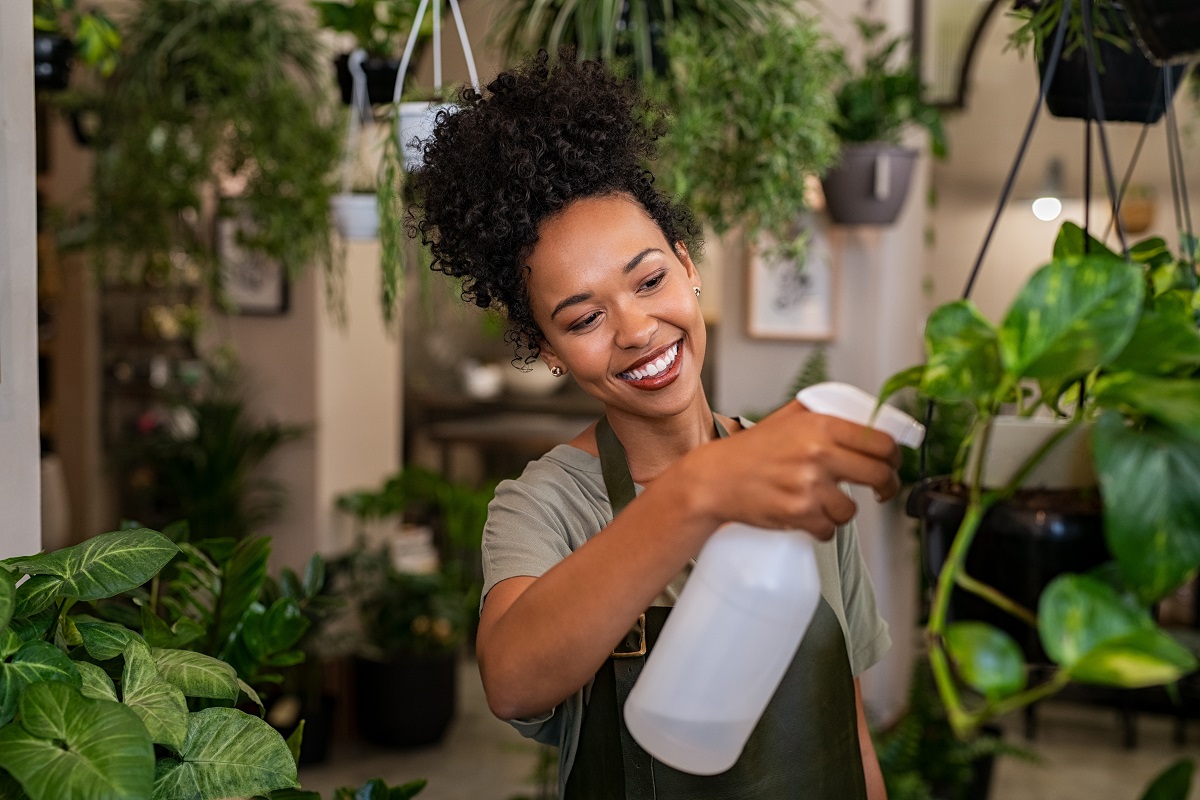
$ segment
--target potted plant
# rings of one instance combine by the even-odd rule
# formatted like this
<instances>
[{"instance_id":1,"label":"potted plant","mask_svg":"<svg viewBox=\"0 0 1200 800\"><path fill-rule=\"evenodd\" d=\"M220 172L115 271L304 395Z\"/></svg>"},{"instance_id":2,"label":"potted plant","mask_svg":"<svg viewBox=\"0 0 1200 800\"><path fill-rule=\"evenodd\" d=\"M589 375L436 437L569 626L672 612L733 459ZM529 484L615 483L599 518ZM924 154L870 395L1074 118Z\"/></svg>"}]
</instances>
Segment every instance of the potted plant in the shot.
<instances>
[{"instance_id":1,"label":"potted plant","mask_svg":"<svg viewBox=\"0 0 1200 800\"><path fill-rule=\"evenodd\" d=\"M336 287L341 263L332 244L329 199L335 190L334 173L339 137L320 98L315 30L276 0L218 0L202 3L185 0L145 0L121 24L127 39L120 66L106 84L94 171L94 244L104 266L114 273L131 275L141 281L161 282L183 270L198 268L212 288L222 286L222 257L212 235L216 210L233 212L226 225L243 251L279 264L295 278L316 262L327 272L329 289Z\"/></svg>"},{"instance_id":2,"label":"potted plant","mask_svg":"<svg viewBox=\"0 0 1200 800\"><path fill-rule=\"evenodd\" d=\"M698 20L679 21L663 41L670 65L669 73L651 84L652 94L674 117L660 144L659 177L719 234L738 226L752 242L763 235L794 256L805 241L799 215L809 206L807 180L830 164L836 155L837 141L830 127L836 112L830 88L839 71L836 55L816 20L802 14L784 14L772 22L713 31Z\"/></svg>"},{"instance_id":3,"label":"potted plant","mask_svg":"<svg viewBox=\"0 0 1200 800\"><path fill-rule=\"evenodd\" d=\"M35 86L40 89L61 90L67 88L72 60L77 56L87 67L96 69L103 77L111 75L117 64L121 43L121 35L109 17L100 10L80 10L74 0L33 0Z\"/></svg>"},{"instance_id":4,"label":"potted plant","mask_svg":"<svg viewBox=\"0 0 1200 800\"><path fill-rule=\"evenodd\" d=\"M320 26L352 38L355 50L363 50L364 56L361 67L365 75L368 104L387 104L393 102L400 61L398 55L412 29L420 0L314 0L311 5L317 10ZM342 102L352 105L354 72L351 66L352 52L338 54L334 61ZM418 60L432 31L432 16L422 26L412 58Z\"/></svg>"},{"instance_id":5,"label":"potted plant","mask_svg":"<svg viewBox=\"0 0 1200 800\"><path fill-rule=\"evenodd\" d=\"M1182 77L1184 64L1166 68L1171 76L1171 92L1163 84L1163 69L1149 60L1138 45L1139 37L1133 28L1126 4L1115 0L1088 0L1093 34L1091 51L1096 67L1105 120L1151 124L1161 118ZM1010 36L1010 45L1022 53L1031 43L1037 58L1040 76L1044 78L1060 22L1065 19L1067 28L1061 54L1046 96L1046 106L1053 115L1066 118L1097 119L1096 101L1090 99L1090 73L1081 5L1072 2L1066 8L1061 0L1022 3L1015 13L1022 21ZM1193 33L1193 47L1200 47Z\"/></svg>"},{"instance_id":6,"label":"potted plant","mask_svg":"<svg viewBox=\"0 0 1200 800\"><path fill-rule=\"evenodd\" d=\"M933 156L943 157L948 149L939 111L923 100L921 81L910 65L898 66L893 64L905 39L901 37L884 38L885 23L857 17L855 23L865 51L859 68L846 67L848 75L836 91L837 116L832 124L842 146L837 162L822 178L828 212L835 223L885 225L893 223L903 206L918 152L901 145L901 137L911 125L917 125L928 130Z\"/></svg>"},{"instance_id":7,"label":"potted plant","mask_svg":"<svg viewBox=\"0 0 1200 800\"><path fill-rule=\"evenodd\" d=\"M555 54L563 44L573 46L579 59L599 58L611 63L621 60L631 61L636 76L643 80L669 73L669 56L663 41L679 23L692 23L702 28L705 41L743 30L764 28L776 22L775 15L790 5L779 0L761 0L751 3L738 0L633 0L617 7L606 0L509 0L502 8L494 28L494 37L509 60L544 48Z\"/></svg>"},{"instance_id":8,"label":"potted plant","mask_svg":"<svg viewBox=\"0 0 1200 800\"><path fill-rule=\"evenodd\" d=\"M998 327L986 320L968 300L945 304L931 314L926 329L926 362L898 373L883 386L881 398L909 385L938 402L971 402L977 414L957 463L968 464L965 452L974 443L985 453L1003 406L1014 402L1020 416L1044 409L1061 421L999 488L985 488L983 458L966 468L957 492L963 516L939 570L926 632L934 678L954 731L965 736L989 719L1055 694L1071 682L1128 688L1168 684L1196 669L1196 657L1156 625L1150 607L1191 577L1200 565L1200 499L1193 477L1200 469L1200 337L1192 310L1197 288L1195 239L1183 236L1183 257L1174 256L1161 238L1140 242L1122 259L1073 224L1066 224L1057 239L1053 260L1030 277ZM1100 487L1104 541L1115 560L1086 574L1065 573L1052 578L1033 605L1025 605L970 573L970 555L984 533L982 525L1017 493L1026 477L1058 444L1085 429ZM951 616L951 594L957 586L1033 628L1048 662L1033 681L1020 645L994 624ZM1024 561L1008 569L1029 570Z\"/></svg>"}]
</instances>

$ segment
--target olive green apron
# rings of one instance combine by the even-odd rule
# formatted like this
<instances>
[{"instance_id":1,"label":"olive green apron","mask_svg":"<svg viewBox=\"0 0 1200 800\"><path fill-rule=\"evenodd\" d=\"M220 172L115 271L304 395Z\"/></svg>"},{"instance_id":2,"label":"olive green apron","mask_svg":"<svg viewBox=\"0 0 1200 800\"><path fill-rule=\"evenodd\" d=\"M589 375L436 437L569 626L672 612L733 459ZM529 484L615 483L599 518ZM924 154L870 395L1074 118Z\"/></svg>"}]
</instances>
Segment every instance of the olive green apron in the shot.
<instances>
[{"instance_id":1,"label":"olive green apron","mask_svg":"<svg viewBox=\"0 0 1200 800\"><path fill-rule=\"evenodd\" d=\"M792 662L735 765L719 775L698 776L676 770L651 757L632 738L623 722L623 705L671 609L652 606L597 673L584 709L579 747L566 783L564 800L715 800L803 798L807 800L866 800L866 789L858 738L854 685L841 625L831 607L822 599ZM623 448L605 418L597 426L597 441L604 478L614 516L636 496ZM717 421L718 436L728 435Z\"/></svg>"}]
</instances>

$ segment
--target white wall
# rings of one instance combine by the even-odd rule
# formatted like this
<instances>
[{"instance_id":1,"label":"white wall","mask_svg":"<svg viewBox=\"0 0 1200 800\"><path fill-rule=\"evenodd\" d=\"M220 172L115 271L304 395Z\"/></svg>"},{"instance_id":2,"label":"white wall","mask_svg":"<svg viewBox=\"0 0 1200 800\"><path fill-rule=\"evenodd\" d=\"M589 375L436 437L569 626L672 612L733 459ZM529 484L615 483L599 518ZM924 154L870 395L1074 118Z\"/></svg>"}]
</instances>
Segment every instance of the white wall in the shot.
<instances>
[{"instance_id":1,"label":"white wall","mask_svg":"<svg viewBox=\"0 0 1200 800\"><path fill-rule=\"evenodd\" d=\"M40 547L40 508L36 312L36 253L35 152L31 5L25 2L0 3L0 521L0 557L36 552Z\"/></svg>"}]
</instances>

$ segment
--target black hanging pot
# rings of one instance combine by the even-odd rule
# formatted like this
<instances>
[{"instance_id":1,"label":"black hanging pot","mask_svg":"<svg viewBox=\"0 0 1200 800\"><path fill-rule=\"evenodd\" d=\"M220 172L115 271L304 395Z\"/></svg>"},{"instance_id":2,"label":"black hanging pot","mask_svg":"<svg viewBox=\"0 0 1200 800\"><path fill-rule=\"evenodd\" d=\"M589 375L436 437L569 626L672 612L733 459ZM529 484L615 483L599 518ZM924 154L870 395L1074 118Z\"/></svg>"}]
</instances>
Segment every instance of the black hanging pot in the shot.
<instances>
[{"instance_id":1,"label":"black hanging pot","mask_svg":"<svg viewBox=\"0 0 1200 800\"><path fill-rule=\"evenodd\" d=\"M1094 490L1037 490L1020 490L1008 501L994 505L983 518L966 559L966 573L992 587L1036 614L1041 592L1060 573L1083 573L1111 559L1104 537L1100 499ZM968 499L966 488L945 478L933 478L920 483L909 496L907 513L921 522L923 567L934 580L941 570L965 514ZM1031 663L1049 663L1035 629L973 594L955 588L951 595L950 607L953 620L978 620L994 625L1014 637Z\"/></svg>"},{"instance_id":2,"label":"black hanging pot","mask_svg":"<svg viewBox=\"0 0 1200 800\"><path fill-rule=\"evenodd\" d=\"M443 738L456 711L458 659L455 653L440 655L414 655L398 656L383 662L360 658L354 660L357 723L359 732L368 742L391 747L416 747L434 744Z\"/></svg>"},{"instance_id":3,"label":"black hanging pot","mask_svg":"<svg viewBox=\"0 0 1200 800\"><path fill-rule=\"evenodd\" d=\"M371 105L393 103L395 86L400 64L399 59L387 59L369 56L363 64L367 86L368 98ZM335 58L334 62L342 103L348 105L352 102L353 78L349 68L350 53L343 53Z\"/></svg>"},{"instance_id":4,"label":"black hanging pot","mask_svg":"<svg viewBox=\"0 0 1200 800\"><path fill-rule=\"evenodd\" d=\"M1151 62L1136 44L1136 36L1122 7L1116 4L1115 22L1119 22L1122 28L1114 32L1129 42L1127 51L1106 40L1098 40L1096 47L1101 67L1098 77L1105 121L1120 121L1149 124L1162 118L1186 67L1182 65L1172 67L1172 91L1169 96L1163 89L1162 68ZM1055 117L1094 120L1098 118L1095 102L1090 95L1090 81L1087 56L1082 47L1061 57L1046 97L1047 108ZM1045 37L1038 53L1039 81L1044 75L1054 33Z\"/></svg>"},{"instance_id":5,"label":"black hanging pot","mask_svg":"<svg viewBox=\"0 0 1200 800\"><path fill-rule=\"evenodd\" d=\"M1138 40L1150 57L1161 62L1171 62L1200 55L1200 4L1193 0L1123 0L1138 35Z\"/></svg>"},{"instance_id":6,"label":"black hanging pot","mask_svg":"<svg viewBox=\"0 0 1200 800\"><path fill-rule=\"evenodd\" d=\"M71 41L61 35L34 31L34 65L35 87L42 90L60 91L67 88L75 49Z\"/></svg>"},{"instance_id":7,"label":"black hanging pot","mask_svg":"<svg viewBox=\"0 0 1200 800\"><path fill-rule=\"evenodd\" d=\"M916 150L885 143L844 144L838 164L829 170L821 180L828 212L834 223L846 225L888 225L894 223L905 201L918 154Z\"/></svg>"}]
</instances>

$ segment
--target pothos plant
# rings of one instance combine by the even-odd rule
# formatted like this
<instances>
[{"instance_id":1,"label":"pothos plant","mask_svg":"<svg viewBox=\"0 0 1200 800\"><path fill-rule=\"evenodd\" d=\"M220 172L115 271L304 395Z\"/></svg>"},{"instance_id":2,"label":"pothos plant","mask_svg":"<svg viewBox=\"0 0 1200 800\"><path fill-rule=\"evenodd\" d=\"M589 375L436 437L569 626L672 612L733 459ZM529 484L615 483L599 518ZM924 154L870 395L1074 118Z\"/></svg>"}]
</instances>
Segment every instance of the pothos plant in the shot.
<instances>
[{"instance_id":1,"label":"pothos plant","mask_svg":"<svg viewBox=\"0 0 1200 800\"><path fill-rule=\"evenodd\" d=\"M956 471L969 497L964 517L936 583L926 632L933 675L955 732L965 737L986 720L1052 695L1072 681L1125 688L1168 684L1197 669L1196 657L1155 624L1150 607L1195 575L1200 564L1200 386L1200 335L1197 331L1196 239L1183 236L1183 257L1175 257L1161 238L1135 244L1124 259L1069 222L1060 230L1052 260L1029 279L997 328L969 301L950 302L932 312L925 331L926 362L898 373L884 384L882 399L907 386L940 403L970 402L976 413L962 452L976 440L985 446L992 422L1005 403L1015 403L1022 416L1047 408L1064 421L1060 430L1025 465L1008 486L984 491L978 465ZM1102 497L1105 538L1116 563L1087 575L1065 574L1055 578L1041 595L1036 609L1026 609L965 573L966 557L986 512L1016 492L1023 478L1058 441L1083 424L1088 425ZM1032 686L1020 647L1009 635L983 622L948 622L951 589L957 585L1035 627L1053 665L1045 679Z\"/></svg>"}]
</instances>

